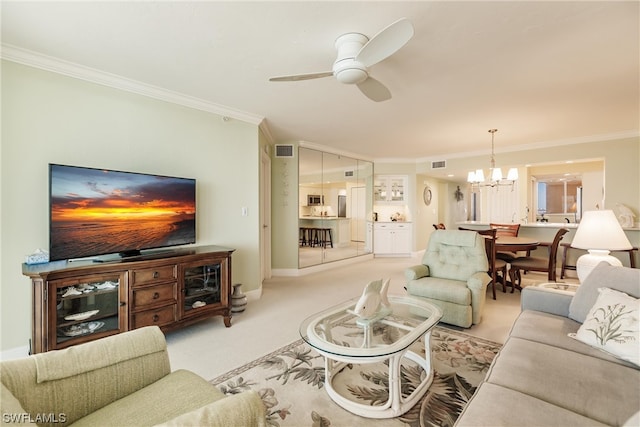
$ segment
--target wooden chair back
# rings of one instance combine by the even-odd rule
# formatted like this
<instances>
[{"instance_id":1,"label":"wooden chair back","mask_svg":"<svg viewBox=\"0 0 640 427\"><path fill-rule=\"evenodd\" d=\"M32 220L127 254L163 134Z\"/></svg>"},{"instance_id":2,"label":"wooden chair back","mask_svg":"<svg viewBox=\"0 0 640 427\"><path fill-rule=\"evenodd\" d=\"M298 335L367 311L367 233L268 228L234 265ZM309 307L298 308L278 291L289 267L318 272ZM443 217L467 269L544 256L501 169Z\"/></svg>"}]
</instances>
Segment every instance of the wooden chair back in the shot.
<instances>
[{"instance_id":1,"label":"wooden chair back","mask_svg":"<svg viewBox=\"0 0 640 427\"><path fill-rule=\"evenodd\" d=\"M490 223L490 228L495 229L497 236L510 236L517 237L519 232L520 224L506 224Z\"/></svg>"},{"instance_id":2,"label":"wooden chair back","mask_svg":"<svg viewBox=\"0 0 640 427\"><path fill-rule=\"evenodd\" d=\"M555 283L556 279L557 254L560 243L564 235L570 231L564 228L559 229L554 238L554 239L549 248L548 280Z\"/></svg>"}]
</instances>

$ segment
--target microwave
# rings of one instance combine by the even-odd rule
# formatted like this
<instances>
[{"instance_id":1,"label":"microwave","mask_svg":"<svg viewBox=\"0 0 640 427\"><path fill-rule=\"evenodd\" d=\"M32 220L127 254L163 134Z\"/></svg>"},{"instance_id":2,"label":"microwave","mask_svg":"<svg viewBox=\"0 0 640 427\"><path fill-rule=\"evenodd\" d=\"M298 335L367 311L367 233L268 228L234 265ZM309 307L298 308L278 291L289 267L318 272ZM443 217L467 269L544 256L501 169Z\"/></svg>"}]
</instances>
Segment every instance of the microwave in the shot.
<instances>
[{"instance_id":1,"label":"microwave","mask_svg":"<svg viewBox=\"0 0 640 427\"><path fill-rule=\"evenodd\" d=\"M324 197L321 195L308 195L307 198L307 205L310 206L322 206L324 203Z\"/></svg>"}]
</instances>

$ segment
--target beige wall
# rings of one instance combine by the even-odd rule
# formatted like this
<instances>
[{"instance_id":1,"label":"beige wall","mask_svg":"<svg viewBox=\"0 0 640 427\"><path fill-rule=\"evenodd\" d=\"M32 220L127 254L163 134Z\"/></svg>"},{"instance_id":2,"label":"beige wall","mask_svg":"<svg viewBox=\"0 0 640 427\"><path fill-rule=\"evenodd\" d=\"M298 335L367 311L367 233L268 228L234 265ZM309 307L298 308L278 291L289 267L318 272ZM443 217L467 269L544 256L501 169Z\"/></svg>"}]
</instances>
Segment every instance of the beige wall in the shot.
<instances>
[{"instance_id":1,"label":"beige wall","mask_svg":"<svg viewBox=\"0 0 640 427\"><path fill-rule=\"evenodd\" d=\"M197 245L216 244L236 248L233 258L233 283L242 283L244 292L260 288L259 237L259 131L256 125L234 120L223 120L221 116L165 102L10 62L2 61L2 78L1 222L1 280L0 284L1 328L0 351L27 346L31 334L31 282L21 274L21 265L26 255L39 248L48 248L48 163L56 163L188 177L197 179ZM242 207L247 207L249 216L241 216Z\"/></svg>"}]
</instances>

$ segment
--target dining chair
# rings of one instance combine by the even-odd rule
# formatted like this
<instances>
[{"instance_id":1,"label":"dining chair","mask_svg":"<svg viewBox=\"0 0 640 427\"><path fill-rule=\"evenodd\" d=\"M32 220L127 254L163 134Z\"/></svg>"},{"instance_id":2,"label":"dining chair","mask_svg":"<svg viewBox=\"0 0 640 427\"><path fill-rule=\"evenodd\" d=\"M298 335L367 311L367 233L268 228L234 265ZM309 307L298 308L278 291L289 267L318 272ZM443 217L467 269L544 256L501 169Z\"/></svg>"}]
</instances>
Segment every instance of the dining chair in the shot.
<instances>
[{"instance_id":1,"label":"dining chair","mask_svg":"<svg viewBox=\"0 0 640 427\"><path fill-rule=\"evenodd\" d=\"M510 223L506 224L494 223L490 223L490 228L496 230L496 236L510 236L517 237L519 232L520 224ZM498 251L496 257L509 263L518 257L518 253L514 252L510 252ZM530 255L527 251L526 256Z\"/></svg>"},{"instance_id":2,"label":"dining chair","mask_svg":"<svg viewBox=\"0 0 640 427\"><path fill-rule=\"evenodd\" d=\"M497 237L495 229L480 230L476 230L463 227L458 227L459 230L468 231L474 231L485 237L485 247L490 268L488 272L492 280L491 282L493 299L496 300L496 287L495 287L498 277L498 272L501 272L501 282L503 289L503 293L506 293L507 269L508 265L506 261L497 258L497 254L495 242Z\"/></svg>"},{"instance_id":3,"label":"dining chair","mask_svg":"<svg viewBox=\"0 0 640 427\"><path fill-rule=\"evenodd\" d=\"M569 230L561 227L557 232L550 246L547 246L548 250L548 257L540 257L530 256L517 258L510 262L510 267L509 273L512 285L512 294L515 288L521 286L521 277L520 270L529 271L548 272L548 282L555 282L557 274L556 269L558 248L563 237Z\"/></svg>"}]
</instances>

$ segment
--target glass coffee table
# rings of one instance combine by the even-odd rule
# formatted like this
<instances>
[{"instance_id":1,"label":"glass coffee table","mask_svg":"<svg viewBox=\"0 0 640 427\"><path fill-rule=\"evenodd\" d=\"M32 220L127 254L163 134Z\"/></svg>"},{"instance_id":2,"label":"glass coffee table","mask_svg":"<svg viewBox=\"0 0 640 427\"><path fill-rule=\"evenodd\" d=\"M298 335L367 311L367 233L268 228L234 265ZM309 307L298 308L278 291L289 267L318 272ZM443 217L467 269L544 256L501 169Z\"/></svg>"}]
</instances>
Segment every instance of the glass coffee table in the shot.
<instances>
[{"instance_id":1,"label":"glass coffee table","mask_svg":"<svg viewBox=\"0 0 640 427\"><path fill-rule=\"evenodd\" d=\"M431 331L443 315L437 306L413 297L389 295L392 313L377 321L368 321L360 319L353 313L358 297L311 316L300 325L300 336L311 346L325 357L325 387L332 400L345 409L360 416L372 418L387 418L396 417L403 414L413 407L426 392L433 381L433 369L431 363L430 341ZM373 405L360 403L338 391L334 386L335 379L349 369L344 369L351 364L369 364L381 362L388 364L388 399L385 403ZM401 368L403 364L418 367L424 371L419 384L408 385L403 383ZM424 347L411 346L424 336ZM424 358L420 353L424 350ZM405 396L407 390L412 390Z\"/></svg>"}]
</instances>

